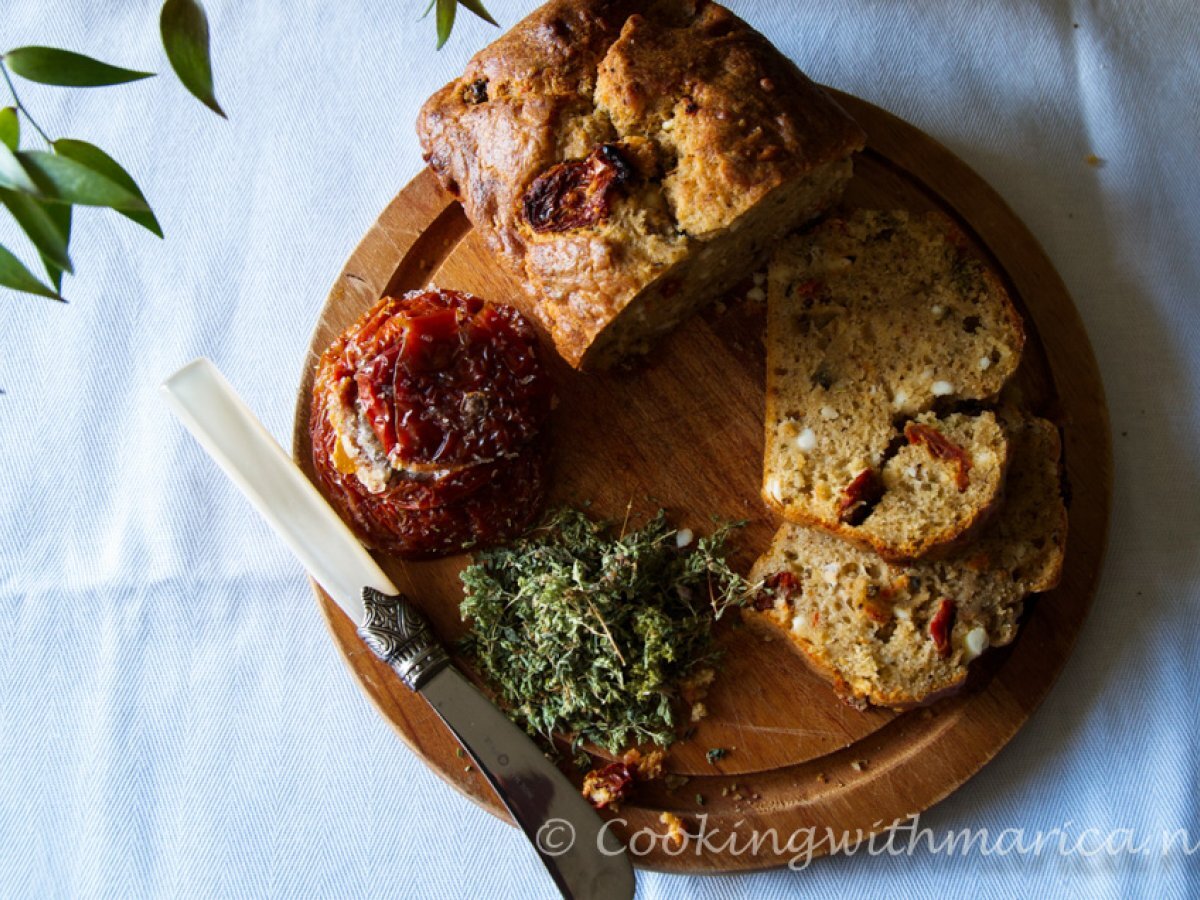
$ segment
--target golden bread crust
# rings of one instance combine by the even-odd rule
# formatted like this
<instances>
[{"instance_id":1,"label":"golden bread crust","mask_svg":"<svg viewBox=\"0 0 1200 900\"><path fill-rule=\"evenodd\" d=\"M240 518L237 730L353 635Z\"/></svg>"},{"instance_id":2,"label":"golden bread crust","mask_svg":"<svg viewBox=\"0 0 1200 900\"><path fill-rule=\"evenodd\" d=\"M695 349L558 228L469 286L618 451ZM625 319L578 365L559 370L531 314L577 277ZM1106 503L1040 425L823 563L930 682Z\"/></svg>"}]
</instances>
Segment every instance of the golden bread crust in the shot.
<instances>
[{"instance_id":1,"label":"golden bread crust","mask_svg":"<svg viewBox=\"0 0 1200 900\"><path fill-rule=\"evenodd\" d=\"M527 289L563 357L579 366L598 337L621 313L708 242L718 238L772 191L787 183L816 176L864 145L864 134L838 106L763 37L723 7L704 0L552 0L471 59L463 76L436 93L422 108L417 127L426 160L446 188L461 200L469 217L494 252ZM608 215L580 227L543 234L532 229L524 214L525 197L537 178L562 161L579 160L604 144L615 145L635 172L628 186L614 193ZM657 322L653 314L624 317L621 352L637 345L642 332L663 331L674 322ZM830 172L831 187L786 214L802 222L832 202L849 172ZM725 263L744 272L757 260L742 258ZM688 311L672 308L670 319ZM797 223L781 219L780 228Z\"/></svg>"}]
</instances>

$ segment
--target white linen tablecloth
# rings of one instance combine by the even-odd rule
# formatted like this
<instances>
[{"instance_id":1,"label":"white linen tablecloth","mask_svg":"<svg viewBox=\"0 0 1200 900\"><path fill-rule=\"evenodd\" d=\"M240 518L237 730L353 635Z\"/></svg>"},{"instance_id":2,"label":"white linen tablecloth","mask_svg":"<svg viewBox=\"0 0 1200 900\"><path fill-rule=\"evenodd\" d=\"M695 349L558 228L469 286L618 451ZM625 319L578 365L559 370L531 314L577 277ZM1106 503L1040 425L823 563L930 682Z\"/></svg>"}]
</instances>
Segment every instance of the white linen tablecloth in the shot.
<instances>
[{"instance_id":1,"label":"white linen tablecloth","mask_svg":"<svg viewBox=\"0 0 1200 900\"><path fill-rule=\"evenodd\" d=\"M361 235L421 164L412 126L418 105L495 32L465 14L444 51L433 53L433 22L416 20L424 2L206 0L214 36L217 94L231 118L222 122L188 97L167 70L157 38L156 1L9 0L0 27L2 45L57 44L163 76L124 87L79 92L22 84L24 98L51 133L90 140L113 152L139 180L168 234L162 243L110 212L78 214L68 306L0 292L0 882L0 897L371 896L553 896L520 835L457 795L418 762L364 698L333 647L298 565L165 410L156 389L164 376L197 354L212 356L285 446L307 338L329 286ZM1197 689L1200 685L1200 341L1200 176L1200 6L1178 2L735 1L731 4L814 77L888 108L947 144L994 185L1043 243L1077 301L1105 375L1117 454L1113 530L1101 591L1074 655L1047 702L994 762L920 821L934 830L1130 830L1141 840L1183 828L1199 842ZM908 896L1198 896L1200 860L1177 849L1169 853L861 856L820 861L807 869L704 879L641 874L643 897ZM490 0L494 15L511 25L534 3ZM28 247L5 220L0 241L23 253Z\"/></svg>"}]
</instances>

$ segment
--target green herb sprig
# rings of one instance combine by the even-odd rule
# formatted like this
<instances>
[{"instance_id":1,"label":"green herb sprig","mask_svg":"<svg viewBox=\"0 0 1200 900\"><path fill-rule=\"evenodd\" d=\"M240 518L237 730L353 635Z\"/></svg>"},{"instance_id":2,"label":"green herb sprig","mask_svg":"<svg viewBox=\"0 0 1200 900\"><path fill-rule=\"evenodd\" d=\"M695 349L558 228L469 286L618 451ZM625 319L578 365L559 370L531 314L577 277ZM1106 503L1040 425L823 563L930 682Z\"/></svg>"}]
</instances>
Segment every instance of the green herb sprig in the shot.
<instances>
[{"instance_id":1,"label":"green herb sprig","mask_svg":"<svg viewBox=\"0 0 1200 900\"><path fill-rule=\"evenodd\" d=\"M69 250L73 208L81 205L113 209L161 238L164 234L143 193L126 170L110 154L85 141L66 138L52 139L21 99L12 75L37 83L64 87L91 88L124 84L152 77L154 73L123 68L71 51L46 46L24 46L0 54L0 73L14 104L0 110L0 201L37 250L49 283L39 278L11 251L0 244L0 286L62 301L62 275L75 273ZM161 9L160 26L166 56L185 88L221 117L225 116L214 95L206 15L198 0L166 0ZM21 119L31 127L47 149L26 149L21 146Z\"/></svg>"},{"instance_id":2,"label":"green herb sprig","mask_svg":"<svg viewBox=\"0 0 1200 900\"><path fill-rule=\"evenodd\" d=\"M21 99L11 75L37 83L62 87L89 88L119 85L153 77L155 73L119 67L69 50L43 46L24 46L0 53L0 74L14 104L0 109L0 201L33 245L45 270L47 282L38 277L9 249L0 244L0 287L62 301L62 276L75 273L69 252L73 206L93 206L113 209L162 238L162 229L133 178L111 155L91 144L77 139L52 139ZM207 16L199 0L164 0L159 17L162 44L169 63L184 87L218 116L227 116L215 96ZM451 34L459 4L492 25L498 24L479 0L431 0L425 15L436 7L437 49L441 49ZM48 149L23 149L21 145L22 118Z\"/></svg>"},{"instance_id":3,"label":"green herb sprig","mask_svg":"<svg viewBox=\"0 0 1200 900\"><path fill-rule=\"evenodd\" d=\"M460 612L473 626L462 647L490 683L510 717L530 733L550 741L554 733L572 734L576 749L585 740L615 753L644 741L667 747L675 738L679 684L715 660L711 638L712 623L751 594L750 585L723 560L728 535L741 523L726 523L691 547L678 548L675 531L662 510L643 527L613 536L611 527L573 509L560 509L528 537L511 546L484 552L460 576L466 591Z\"/></svg>"},{"instance_id":4,"label":"green herb sprig","mask_svg":"<svg viewBox=\"0 0 1200 900\"><path fill-rule=\"evenodd\" d=\"M424 19L436 6L436 18L437 40L436 49L440 50L448 40L452 31L456 18L458 6L462 6L475 15L492 25L498 27L498 23L490 14L480 0L431 0L422 15Z\"/></svg>"}]
</instances>

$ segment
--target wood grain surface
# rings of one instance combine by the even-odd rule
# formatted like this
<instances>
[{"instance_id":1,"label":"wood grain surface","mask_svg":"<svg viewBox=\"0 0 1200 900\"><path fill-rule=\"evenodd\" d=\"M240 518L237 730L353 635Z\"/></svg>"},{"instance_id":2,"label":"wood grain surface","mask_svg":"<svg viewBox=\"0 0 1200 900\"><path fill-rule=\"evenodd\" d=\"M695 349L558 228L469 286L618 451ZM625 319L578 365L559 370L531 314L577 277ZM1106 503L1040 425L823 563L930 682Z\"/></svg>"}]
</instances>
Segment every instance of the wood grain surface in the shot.
<instances>
[{"instance_id":1,"label":"wood grain surface","mask_svg":"<svg viewBox=\"0 0 1200 900\"><path fill-rule=\"evenodd\" d=\"M1004 746L1044 697L1071 651L1094 594L1106 542L1112 477L1110 433L1101 380L1082 322L1057 273L1031 234L991 188L948 150L915 128L863 100L833 92L870 135L844 204L882 208L939 209L955 218L1004 277L1025 315L1030 337L1018 380L1031 407L1062 425L1072 498L1066 567L1060 588L1031 601L1020 636L1011 647L984 655L966 693L909 714L854 710L840 702L783 642L766 640L730 621L718 628L724 663L694 737L671 748L667 769L689 778L683 786L645 785L622 809L614 830L626 838L644 829L661 834L660 812L671 811L695 834L702 828L711 838L678 847L640 835L634 864L658 870L707 872L764 868L785 863L794 855L787 838L801 828L866 833L929 807L966 781ZM767 545L777 523L759 500L763 437L764 365L762 306L732 300L703 311L662 343L649 361L631 373L583 376L556 359L553 367L560 402L553 417L553 501L592 501L594 513L611 518L644 517L663 505L678 525L706 532L713 516L749 520L736 539L734 562L744 570ZM402 190L363 239L334 285L314 331L297 401L293 453L312 479L308 419L313 367L320 352L380 296L435 284L522 306L523 294L499 268L459 207L426 170ZM500 817L505 812L479 773L466 771L449 731L358 639L353 624L313 585L335 641L364 690L415 753L459 791ZM450 645L465 630L457 612L461 591L457 575L467 558L408 564L384 556L380 562L395 582L430 616L440 637ZM770 829L777 835L751 853L746 843ZM714 766L704 756L714 746L730 752Z\"/></svg>"}]
</instances>

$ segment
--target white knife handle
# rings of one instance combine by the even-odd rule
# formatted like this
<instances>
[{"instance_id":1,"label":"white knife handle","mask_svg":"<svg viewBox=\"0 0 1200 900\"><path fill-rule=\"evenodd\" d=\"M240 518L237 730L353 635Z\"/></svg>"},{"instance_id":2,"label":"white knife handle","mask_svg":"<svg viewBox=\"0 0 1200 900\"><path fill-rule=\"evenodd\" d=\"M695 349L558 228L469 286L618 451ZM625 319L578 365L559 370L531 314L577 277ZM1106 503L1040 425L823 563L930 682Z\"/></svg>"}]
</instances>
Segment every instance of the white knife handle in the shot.
<instances>
[{"instance_id":1,"label":"white knife handle","mask_svg":"<svg viewBox=\"0 0 1200 900\"><path fill-rule=\"evenodd\" d=\"M397 594L395 586L332 508L247 407L213 363L205 357L190 362L161 385L171 408L214 460L236 484L317 581L358 626L366 619L361 590L366 586L386 594Z\"/></svg>"}]
</instances>

